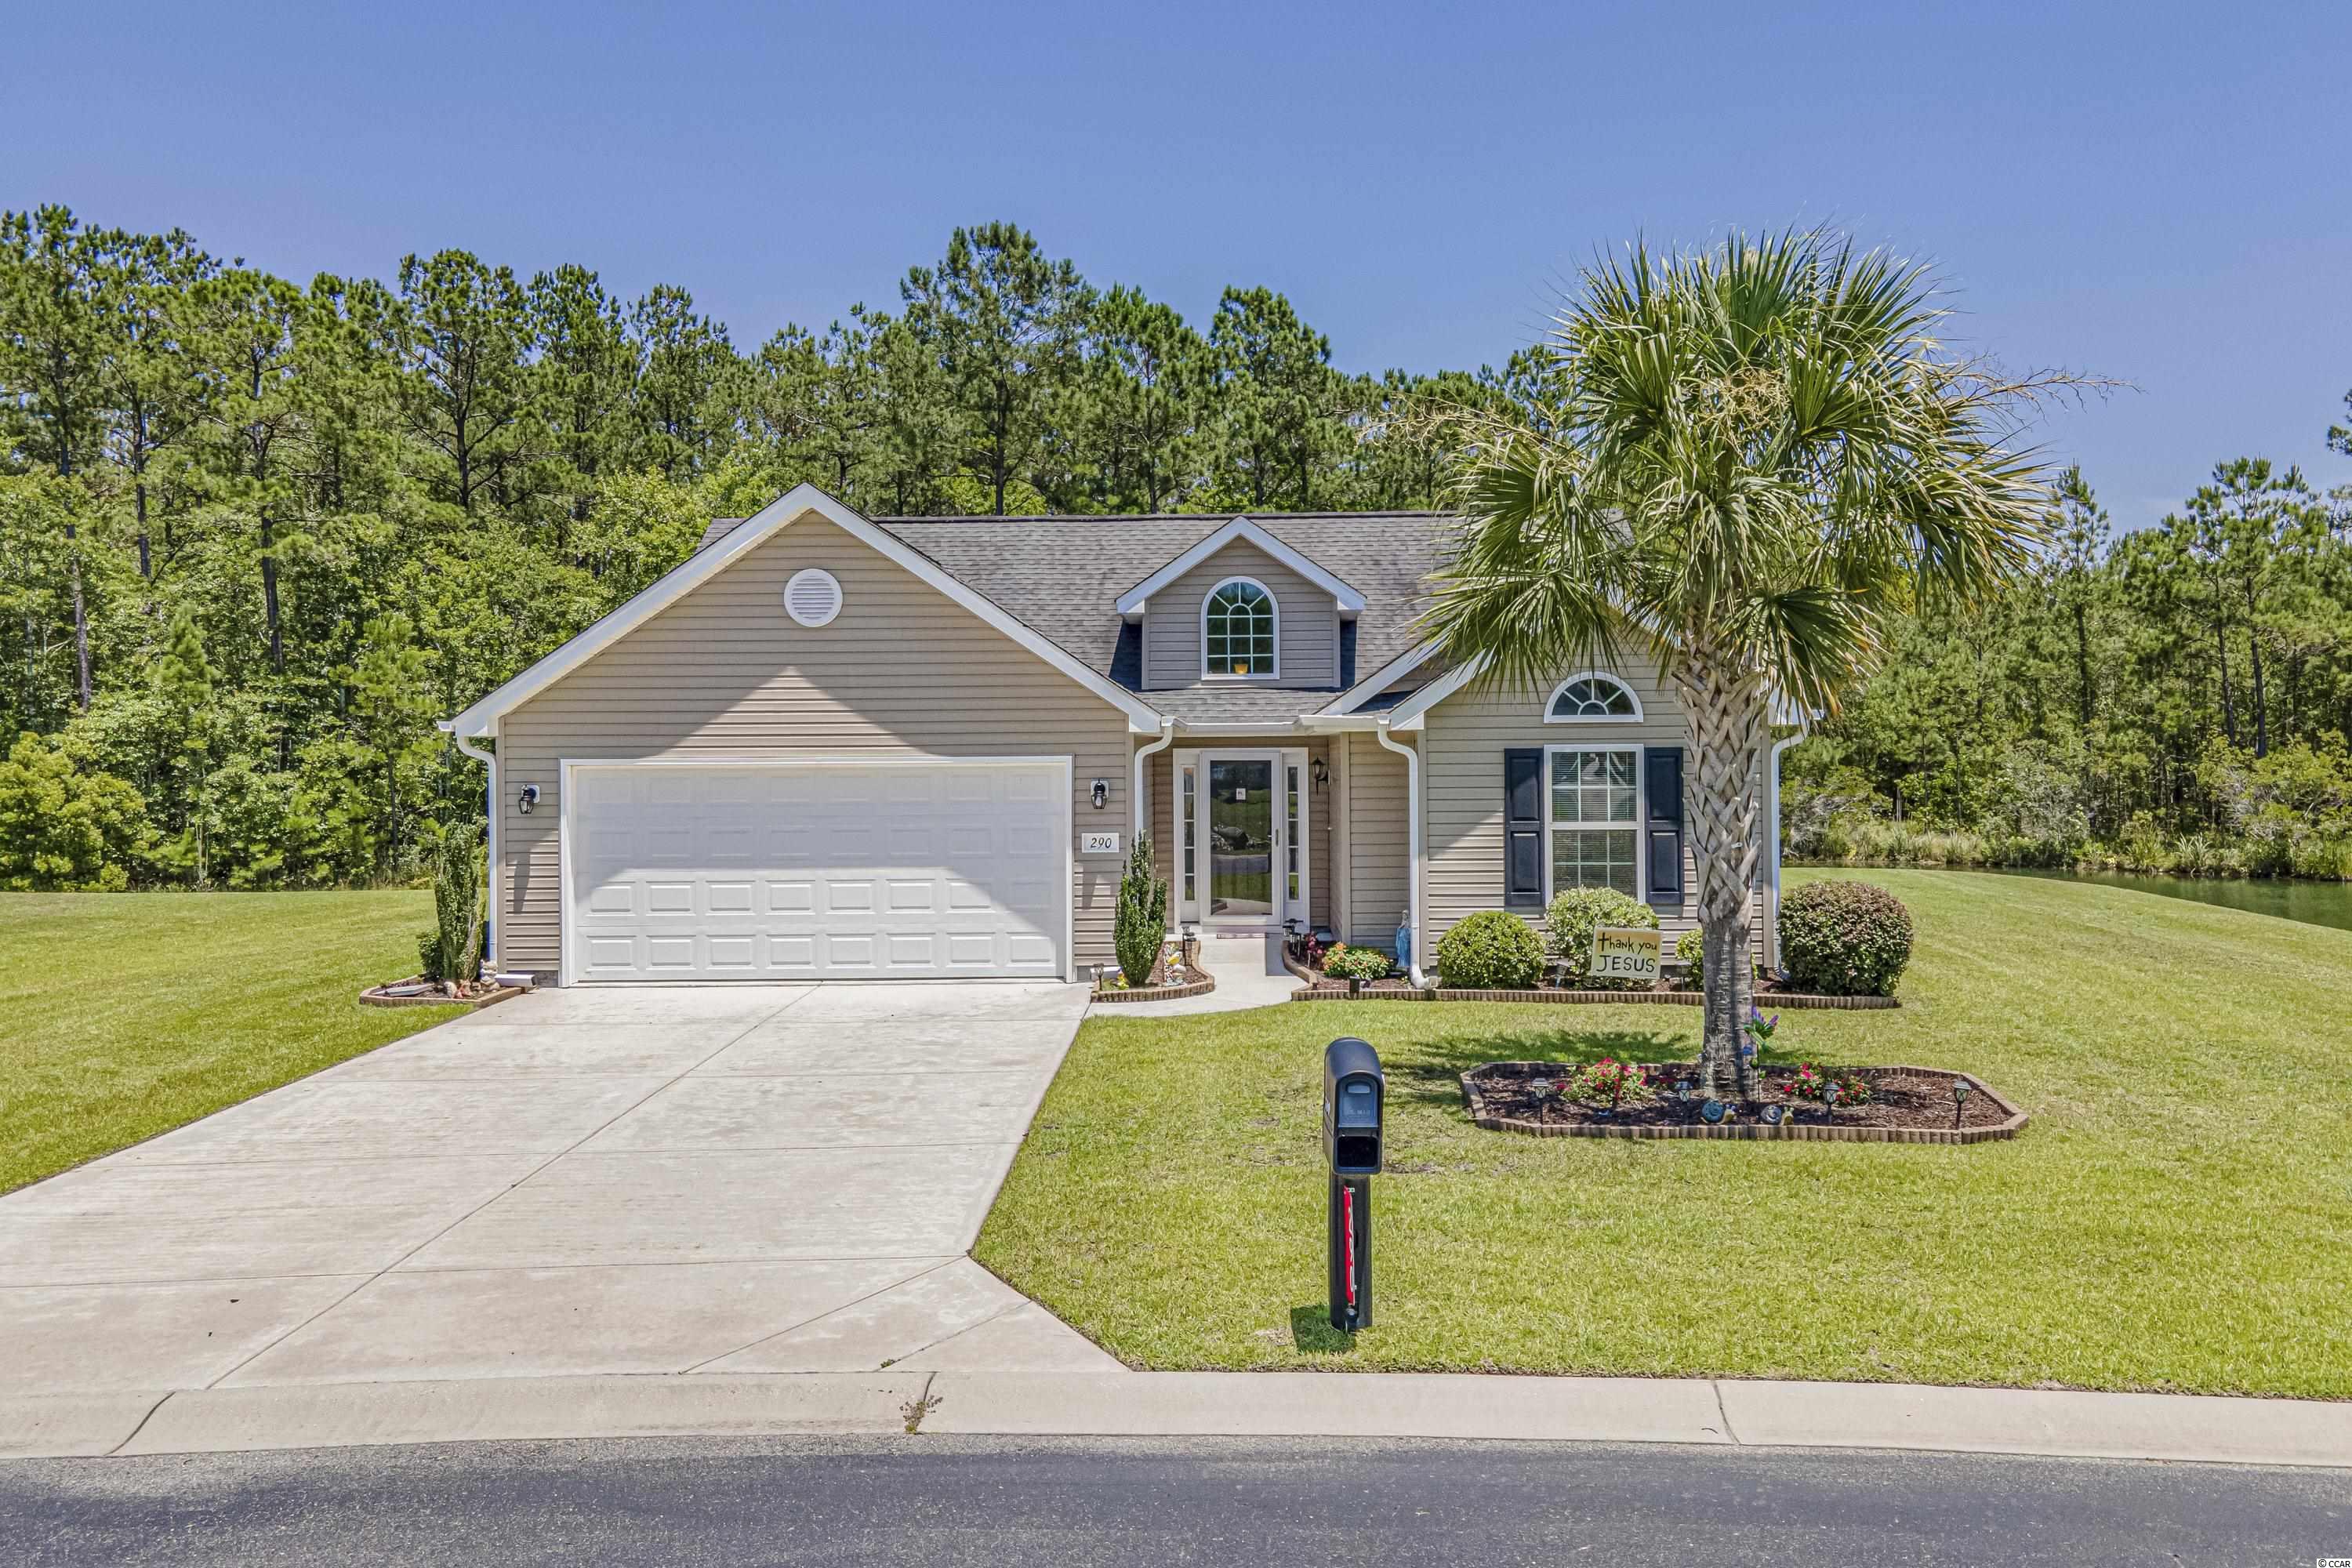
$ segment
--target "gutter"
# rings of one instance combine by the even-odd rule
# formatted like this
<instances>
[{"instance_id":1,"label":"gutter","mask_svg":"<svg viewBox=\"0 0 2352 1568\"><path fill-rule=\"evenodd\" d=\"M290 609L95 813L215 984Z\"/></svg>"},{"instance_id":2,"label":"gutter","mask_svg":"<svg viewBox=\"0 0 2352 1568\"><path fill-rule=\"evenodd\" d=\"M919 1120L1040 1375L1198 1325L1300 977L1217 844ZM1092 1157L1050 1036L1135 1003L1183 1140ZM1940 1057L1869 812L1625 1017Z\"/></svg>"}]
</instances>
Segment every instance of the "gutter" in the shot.
<instances>
[{"instance_id":1,"label":"gutter","mask_svg":"<svg viewBox=\"0 0 2352 1568\"><path fill-rule=\"evenodd\" d=\"M1797 732L1772 743L1768 768L1768 817L1769 902L1768 915L1769 966L1778 973L1781 967L1779 920L1781 901L1780 758L1786 750L1810 737L1811 712L1800 710Z\"/></svg>"},{"instance_id":2,"label":"gutter","mask_svg":"<svg viewBox=\"0 0 2352 1568\"><path fill-rule=\"evenodd\" d=\"M1428 988L1423 969L1422 886L1423 864L1423 837L1422 824L1421 759L1417 749L1398 743L1391 737L1389 719L1381 717L1373 732L1381 746L1405 757L1408 771L1409 833L1407 929L1410 934L1409 979L1416 989Z\"/></svg>"},{"instance_id":3,"label":"gutter","mask_svg":"<svg viewBox=\"0 0 2352 1568\"><path fill-rule=\"evenodd\" d=\"M483 962L486 968L496 972L499 876L499 801L498 756L495 752L485 751L456 731L455 721L439 721L436 726L448 736L462 753L487 764L486 803L488 891L485 912L486 931Z\"/></svg>"}]
</instances>

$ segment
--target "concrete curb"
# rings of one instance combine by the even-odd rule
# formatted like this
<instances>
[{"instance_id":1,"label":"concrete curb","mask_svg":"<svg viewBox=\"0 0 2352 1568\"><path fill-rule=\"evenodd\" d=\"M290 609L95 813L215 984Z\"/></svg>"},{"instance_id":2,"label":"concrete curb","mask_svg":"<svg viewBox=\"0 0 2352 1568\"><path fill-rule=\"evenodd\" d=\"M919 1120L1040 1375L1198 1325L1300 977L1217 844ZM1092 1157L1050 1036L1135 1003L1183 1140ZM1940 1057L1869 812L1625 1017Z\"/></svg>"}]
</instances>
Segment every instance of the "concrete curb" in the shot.
<instances>
[{"instance_id":1,"label":"concrete curb","mask_svg":"<svg viewBox=\"0 0 2352 1568\"><path fill-rule=\"evenodd\" d=\"M1712 1384L1698 1380L1620 1380L1399 1373L1360 1375L1313 1373L1064 1374L1006 1373L941 1373L929 1392L938 1404L921 1426L925 1433L1110 1436L1318 1436L1727 1444Z\"/></svg>"},{"instance_id":2,"label":"concrete curb","mask_svg":"<svg viewBox=\"0 0 2352 1568\"><path fill-rule=\"evenodd\" d=\"M0 1398L0 1458L40 1457L91 1457L110 1454L129 1438L166 1395L161 1391L151 1393L70 1394Z\"/></svg>"},{"instance_id":3,"label":"concrete curb","mask_svg":"<svg viewBox=\"0 0 2352 1568\"><path fill-rule=\"evenodd\" d=\"M174 1392L131 1430L115 1437L115 1454L142 1455L461 1441L792 1433L881 1433L904 1431L908 1404L921 1399L929 1373L783 1373L760 1376L592 1376L246 1387Z\"/></svg>"},{"instance_id":4,"label":"concrete curb","mask_svg":"<svg viewBox=\"0 0 2352 1568\"><path fill-rule=\"evenodd\" d=\"M257 1387L0 1400L0 1457L138 1455L504 1439L903 1432L915 1413L921 1433L970 1435L1365 1436L1889 1449L2352 1468L2352 1402L1766 1381L1297 1373L942 1373L590 1376Z\"/></svg>"}]
</instances>

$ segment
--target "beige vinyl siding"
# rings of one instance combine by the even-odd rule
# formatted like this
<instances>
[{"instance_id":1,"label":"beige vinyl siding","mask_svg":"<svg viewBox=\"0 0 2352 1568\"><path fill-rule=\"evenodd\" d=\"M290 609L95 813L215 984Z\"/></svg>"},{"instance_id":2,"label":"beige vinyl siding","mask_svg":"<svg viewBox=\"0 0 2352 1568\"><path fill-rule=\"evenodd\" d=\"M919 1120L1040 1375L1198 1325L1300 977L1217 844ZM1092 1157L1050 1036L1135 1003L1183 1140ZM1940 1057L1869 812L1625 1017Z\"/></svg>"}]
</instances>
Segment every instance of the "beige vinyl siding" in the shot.
<instances>
[{"instance_id":1,"label":"beige vinyl siding","mask_svg":"<svg viewBox=\"0 0 2352 1568\"><path fill-rule=\"evenodd\" d=\"M1447 928L1473 912L1502 907L1504 876L1503 752L1506 748L1579 745L1689 746L1688 727L1671 686L1663 685L1647 661L1623 660L1612 668L1634 691L1643 710L1639 721L1546 723L1543 714L1551 689L1523 692L1470 688L1437 703L1425 714L1423 737L1428 838L1423 939L1432 953ZM1696 905L1659 909L1660 924L1669 938L1696 925ZM1685 891L1696 897L1696 873L1685 831ZM1685 784L1686 796L1693 784L1687 755ZM1540 913L1521 910L1540 924ZM1757 931L1761 941L1760 894Z\"/></svg>"},{"instance_id":2,"label":"beige vinyl siding","mask_svg":"<svg viewBox=\"0 0 2352 1568\"><path fill-rule=\"evenodd\" d=\"M1338 928L1344 942L1392 949L1396 931L1406 916L1410 829L1407 761L1381 746L1373 734L1351 731L1338 738L1347 744L1349 894L1345 923Z\"/></svg>"},{"instance_id":3,"label":"beige vinyl siding","mask_svg":"<svg viewBox=\"0 0 2352 1568\"><path fill-rule=\"evenodd\" d=\"M1125 827L1129 818L1130 740L1126 715L912 574L812 510L502 720L498 953L502 966L553 974L559 967L562 889L558 858L562 759L621 759L701 753L787 761L799 754L1071 757L1075 832ZM1121 857L1077 857L1073 843L1073 963L1111 962L1110 934ZM803 628L783 613L782 588L793 573L814 565L840 581L844 607L827 626ZM541 790L536 812L521 816L513 803L526 782ZM1094 810L1088 793L1096 777L1110 783L1107 808Z\"/></svg>"},{"instance_id":4,"label":"beige vinyl siding","mask_svg":"<svg viewBox=\"0 0 2352 1568\"><path fill-rule=\"evenodd\" d=\"M1202 679L1202 614L1206 597L1222 583L1233 577L1250 577L1265 586L1276 600L1278 677L1271 681L1238 680L1237 684L1318 689L1339 686L1339 614L1332 596L1251 543L1236 540L1151 596L1143 620L1143 684L1148 690L1193 685Z\"/></svg>"},{"instance_id":5,"label":"beige vinyl siding","mask_svg":"<svg viewBox=\"0 0 2352 1568\"><path fill-rule=\"evenodd\" d=\"M1146 762L1147 830L1152 840L1153 858L1158 875L1170 880L1171 923L1181 918L1181 884L1177 876L1177 847L1174 837L1174 755L1176 752L1231 750L1255 751L1305 749L1307 754L1309 909L1312 924L1331 925L1336 840L1333 811L1337 782L1329 738L1197 737L1188 732L1173 746L1152 754ZM1312 784L1313 765L1319 759L1332 774L1319 789Z\"/></svg>"}]
</instances>

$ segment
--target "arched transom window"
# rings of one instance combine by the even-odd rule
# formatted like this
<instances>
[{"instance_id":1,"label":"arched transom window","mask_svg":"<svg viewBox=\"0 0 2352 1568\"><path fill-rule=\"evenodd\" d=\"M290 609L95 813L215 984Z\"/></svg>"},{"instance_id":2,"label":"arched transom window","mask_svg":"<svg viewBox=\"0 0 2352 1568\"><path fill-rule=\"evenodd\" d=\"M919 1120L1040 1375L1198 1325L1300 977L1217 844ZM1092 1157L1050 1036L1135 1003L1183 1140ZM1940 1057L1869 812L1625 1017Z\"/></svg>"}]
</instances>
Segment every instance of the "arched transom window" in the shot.
<instances>
[{"instance_id":1,"label":"arched transom window","mask_svg":"<svg viewBox=\"0 0 2352 1568\"><path fill-rule=\"evenodd\" d=\"M1274 597L1260 583L1239 577L1221 584L1209 595L1203 605L1203 675L1213 677L1273 677L1277 673L1276 610Z\"/></svg>"},{"instance_id":2,"label":"arched transom window","mask_svg":"<svg viewBox=\"0 0 2352 1568\"><path fill-rule=\"evenodd\" d=\"M1613 676L1599 672L1587 672L1570 678L1556 689L1546 713L1547 721L1633 721L1641 719L1640 704L1629 687Z\"/></svg>"}]
</instances>

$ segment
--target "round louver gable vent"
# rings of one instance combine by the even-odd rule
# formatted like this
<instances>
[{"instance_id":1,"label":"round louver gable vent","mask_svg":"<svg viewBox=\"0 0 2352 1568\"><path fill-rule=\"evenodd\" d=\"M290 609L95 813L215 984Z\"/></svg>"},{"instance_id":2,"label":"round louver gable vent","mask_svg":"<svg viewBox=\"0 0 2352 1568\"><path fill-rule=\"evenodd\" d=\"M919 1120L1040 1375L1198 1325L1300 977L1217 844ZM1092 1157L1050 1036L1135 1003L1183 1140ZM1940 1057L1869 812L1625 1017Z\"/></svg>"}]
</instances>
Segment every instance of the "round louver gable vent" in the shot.
<instances>
[{"instance_id":1,"label":"round louver gable vent","mask_svg":"<svg viewBox=\"0 0 2352 1568\"><path fill-rule=\"evenodd\" d=\"M785 607L792 618L801 626L819 628L830 623L840 612L844 599L839 583L829 572L812 567L797 573L789 580L784 592Z\"/></svg>"}]
</instances>

